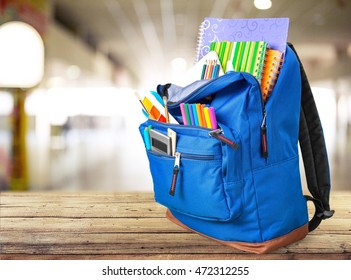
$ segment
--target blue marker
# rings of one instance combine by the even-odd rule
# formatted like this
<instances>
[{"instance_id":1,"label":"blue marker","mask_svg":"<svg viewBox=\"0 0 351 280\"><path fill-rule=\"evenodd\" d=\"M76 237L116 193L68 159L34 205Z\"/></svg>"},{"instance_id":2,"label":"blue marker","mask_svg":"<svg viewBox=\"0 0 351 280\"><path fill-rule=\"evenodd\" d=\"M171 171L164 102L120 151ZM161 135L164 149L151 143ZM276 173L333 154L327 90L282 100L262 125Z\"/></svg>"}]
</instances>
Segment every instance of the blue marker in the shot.
<instances>
[{"instance_id":1,"label":"blue marker","mask_svg":"<svg viewBox=\"0 0 351 280\"><path fill-rule=\"evenodd\" d=\"M192 104L192 109L194 120L196 126L199 126L199 122L196 108L196 104Z\"/></svg>"},{"instance_id":2,"label":"blue marker","mask_svg":"<svg viewBox=\"0 0 351 280\"><path fill-rule=\"evenodd\" d=\"M189 113L191 122L191 125L195 125L195 122L194 117L192 104L188 104Z\"/></svg>"},{"instance_id":3,"label":"blue marker","mask_svg":"<svg viewBox=\"0 0 351 280\"><path fill-rule=\"evenodd\" d=\"M144 140L146 148L146 150L151 150L150 138L149 133L149 128L145 128L144 133Z\"/></svg>"}]
</instances>

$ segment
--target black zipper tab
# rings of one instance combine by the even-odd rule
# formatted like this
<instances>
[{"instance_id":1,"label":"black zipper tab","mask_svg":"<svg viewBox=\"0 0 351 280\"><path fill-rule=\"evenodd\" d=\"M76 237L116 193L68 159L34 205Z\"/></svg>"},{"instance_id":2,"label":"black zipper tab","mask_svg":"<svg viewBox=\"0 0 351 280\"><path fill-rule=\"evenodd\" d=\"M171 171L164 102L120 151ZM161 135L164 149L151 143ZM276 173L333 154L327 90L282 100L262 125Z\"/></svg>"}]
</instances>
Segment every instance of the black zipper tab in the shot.
<instances>
[{"instance_id":1,"label":"black zipper tab","mask_svg":"<svg viewBox=\"0 0 351 280\"><path fill-rule=\"evenodd\" d=\"M266 119L266 113L264 110L263 121L262 119L261 130L261 143L262 155L264 158L268 158L268 149L267 136Z\"/></svg>"},{"instance_id":2,"label":"black zipper tab","mask_svg":"<svg viewBox=\"0 0 351 280\"><path fill-rule=\"evenodd\" d=\"M239 145L235 142L221 134L223 133L222 129L218 129L216 130L210 131L209 134L212 137L217 139L226 144L230 146L236 150L239 148Z\"/></svg>"},{"instance_id":3,"label":"black zipper tab","mask_svg":"<svg viewBox=\"0 0 351 280\"><path fill-rule=\"evenodd\" d=\"M172 180L170 189L169 194L174 197L175 191L177 180L180 164L180 154L181 153L177 152L175 154L175 162L173 170Z\"/></svg>"}]
</instances>

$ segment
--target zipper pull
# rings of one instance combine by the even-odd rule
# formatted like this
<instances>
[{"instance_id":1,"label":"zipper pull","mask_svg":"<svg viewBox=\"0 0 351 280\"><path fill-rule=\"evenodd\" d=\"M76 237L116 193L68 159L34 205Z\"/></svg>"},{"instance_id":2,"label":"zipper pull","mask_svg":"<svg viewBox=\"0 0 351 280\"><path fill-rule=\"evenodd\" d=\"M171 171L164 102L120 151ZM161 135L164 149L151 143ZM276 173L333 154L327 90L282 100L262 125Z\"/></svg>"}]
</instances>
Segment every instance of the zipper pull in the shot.
<instances>
[{"instance_id":1,"label":"zipper pull","mask_svg":"<svg viewBox=\"0 0 351 280\"><path fill-rule=\"evenodd\" d=\"M180 158L181 154L178 152L176 152L175 155L175 161L173 170L172 181L169 193L172 196L174 196L175 192L175 189L178 175L180 164Z\"/></svg>"},{"instance_id":2,"label":"zipper pull","mask_svg":"<svg viewBox=\"0 0 351 280\"><path fill-rule=\"evenodd\" d=\"M262 119L261 130L261 143L262 155L264 158L268 158L268 150L267 137L266 120L266 113L264 110L263 121Z\"/></svg>"},{"instance_id":3,"label":"zipper pull","mask_svg":"<svg viewBox=\"0 0 351 280\"><path fill-rule=\"evenodd\" d=\"M223 135L222 136L223 131L222 129L219 129L211 131L210 130L209 135L214 138L215 138L224 143L230 146L236 150L239 148L239 145L235 142L228 138Z\"/></svg>"}]
</instances>

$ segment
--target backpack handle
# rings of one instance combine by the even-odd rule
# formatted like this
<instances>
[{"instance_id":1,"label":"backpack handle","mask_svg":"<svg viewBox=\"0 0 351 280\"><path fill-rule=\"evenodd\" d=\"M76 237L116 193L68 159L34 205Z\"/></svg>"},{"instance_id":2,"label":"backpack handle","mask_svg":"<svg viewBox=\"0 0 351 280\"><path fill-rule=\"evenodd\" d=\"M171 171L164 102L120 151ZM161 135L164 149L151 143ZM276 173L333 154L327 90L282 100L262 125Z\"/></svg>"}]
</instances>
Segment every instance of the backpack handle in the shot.
<instances>
[{"instance_id":1,"label":"backpack handle","mask_svg":"<svg viewBox=\"0 0 351 280\"><path fill-rule=\"evenodd\" d=\"M305 169L307 184L309 191L312 196L305 196L306 198L314 203L316 210L314 215L309 224L309 231L313 231L320 224L322 220L332 217L335 211L330 209L329 200L331 186L330 181L329 165L327 153L322 126L312 92L311 88L302 64L292 44L288 43L289 47L294 51L299 62L300 68L302 86L300 119L299 142Z\"/></svg>"}]
</instances>

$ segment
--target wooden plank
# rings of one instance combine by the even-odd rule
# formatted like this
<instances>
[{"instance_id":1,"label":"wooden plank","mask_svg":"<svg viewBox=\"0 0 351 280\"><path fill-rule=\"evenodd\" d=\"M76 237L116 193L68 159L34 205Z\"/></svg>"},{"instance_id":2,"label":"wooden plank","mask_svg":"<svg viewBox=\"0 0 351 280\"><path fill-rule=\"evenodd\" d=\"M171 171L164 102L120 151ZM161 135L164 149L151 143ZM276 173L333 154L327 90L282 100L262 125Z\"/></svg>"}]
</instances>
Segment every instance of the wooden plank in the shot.
<instances>
[{"instance_id":1,"label":"wooden plank","mask_svg":"<svg viewBox=\"0 0 351 280\"><path fill-rule=\"evenodd\" d=\"M109 218L104 217L102 218L80 217L76 218L66 217L41 217L33 218L29 217L21 218L1 218L1 227L0 232L2 236L18 231L22 232L25 230L29 232L83 232L89 230L89 232L154 232L156 233L160 231L184 231L184 230L166 219L163 214L163 217L139 217L117 218L113 217ZM330 219L319 226L316 231L315 231L310 234L318 234L327 232L336 234L341 233L350 233L351 229L351 219ZM1 235L0 240L2 240Z\"/></svg>"},{"instance_id":2,"label":"wooden plank","mask_svg":"<svg viewBox=\"0 0 351 280\"><path fill-rule=\"evenodd\" d=\"M24 235L18 233L12 235L12 239L2 240L3 250L4 253L13 253L13 250L24 253L66 253L71 252L74 247L74 254L105 253L136 253L141 252L154 253L162 249L163 252L176 253L185 253L190 252L202 253L207 252L220 253L241 252L229 247L221 245L216 242L198 235L189 233L158 233L155 239L155 233L72 233L57 234L55 233L35 233ZM323 253L336 253L351 252L351 246L349 237L345 235L318 235L305 237L305 240L292 244L285 248L282 248L276 252ZM325 246L325 240L328 240L328 246Z\"/></svg>"},{"instance_id":3,"label":"wooden plank","mask_svg":"<svg viewBox=\"0 0 351 280\"><path fill-rule=\"evenodd\" d=\"M1 217L73 217L145 217L164 217L166 209L154 201L152 194L148 193L126 194L113 193L109 194L93 193L92 194L80 193L75 196L72 194L56 194L44 193L36 194L30 193L28 197L22 193L16 193L12 197L7 194L2 196L0 204L1 208Z\"/></svg>"},{"instance_id":4,"label":"wooden plank","mask_svg":"<svg viewBox=\"0 0 351 280\"><path fill-rule=\"evenodd\" d=\"M104 202L129 202L142 203L146 201L154 201L152 193L144 192L146 193L140 192L131 193L119 192L54 192L0 192L0 205L7 203L15 203L19 201L26 203L38 203L45 202L49 203L56 202L68 201L72 201L72 203L89 202L103 203Z\"/></svg>"},{"instance_id":5,"label":"wooden plank","mask_svg":"<svg viewBox=\"0 0 351 280\"><path fill-rule=\"evenodd\" d=\"M16 232L19 232L23 234L24 231L32 233L39 232L55 232L59 233L72 232L90 232L88 233L100 232L153 232L157 233L161 231L166 232L164 231L178 232L180 231L184 232L185 230L164 218L126 218L120 219L112 218L108 219L104 218L93 219L89 218L80 218L76 219L68 218L39 218L35 219L29 218L18 218L14 219L10 218L2 218L1 223L1 233L0 240L3 240L7 235L11 235Z\"/></svg>"},{"instance_id":6,"label":"wooden plank","mask_svg":"<svg viewBox=\"0 0 351 280\"><path fill-rule=\"evenodd\" d=\"M193 254L189 253L185 254L167 254L160 253L156 254L123 254L101 255L79 255L71 254L65 255L59 254L53 255L15 254L6 254L1 256L0 259L7 260L351 260L351 254L343 254L345 255L337 254L266 254L262 255L250 254L207 254L209 253L201 254Z\"/></svg>"},{"instance_id":7,"label":"wooden plank","mask_svg":"<svg viewBox=\"0 0 351 280\"><path fill-rule=\"evenodd\" d=\"M103 194L97 194L93 193L89 195L84 193L81 195L80 193L75 196L72 194L56 194L50 195L50 193L36 194L29 193L29 197L21 193L10 196L3 192L0 204L1 210L1 217L37 217L44 216L57 217L61 216L72 217L128 217L134 213L134 216L143 217L164 217L165 208L154 201L152 194L148 193L134 194L121 194L111 193L111 195ZM349 217L351 213L351 195L346 197L350 198L349 200L345 200L345 204L340 204L340 202L334 203L333 208L336 212L333 218L338 218ZM312 205L310 205L309 213L311 217L314 212ZM346 198L343 195L339 198ZM128 197L128 200L123 200Z\"/></svg>"},{"instance_id":8,"label":"wooden plank","mask_svg":"<svg viewBox=\"0 0 351 280\"><path fill-rule=\"evenodd\" d=\"M214 241L184 230L165 219L165 208L154 202L153 194L147 193L31 193L23 193L0 193L0 259L125 259L350 259L351 253L351 235L350 204L351 192L334 193L331 200L332 208L337 211L332 219L324 221L317 230L311 233L303 240L266 255L248 254L220 244Z\"/></svg>"},{"instance_id":9,"label":"wooden plank","mask_svg":"<svg viewBox=\"0 0 351 280\"><path fill-rule=\"evenodd\" d=\"M149 193L127 194L122 193L120 194L113 193L109 195L105 194L78 194L75 196L72 194L56 194L50 195L46 193L38 195L31 194L29 197L23 196L20 194L12 197L6 196L6 199L1 199L1 217L71 217L73 218L88 217L92 218L97 217L164 217L166 209L153 200L153 196Z\"/></svg>"},{"instance_id":10,"label":"wooden plank","mask_svg":"<svg viewBox=\"0 0 351 280\"><path fill-rule=\"evenodd\" d=\"M91 202L86 204L78 203L45 203L30 205L10 205L12 206L4 205L1 209L1 217L5 218L26 217L32 218L39 217L63 217L80 218L87 217L85 218L124 217L165 217L166 208L154 202L134 203L123 202L115 203L106 203L100 204Z\"/></svg>"},{"instance_id":11,"label":"wooden plank","mask_svg":"<svg viewBox=\"0 0 351 280\"><path fill-rule=\"evenodd\" d=\"M155 239L155 233L149 233L137 234L131 233L127 234L95 233L71 233L63 234L47 233L33 234L22 237L18 232L13 239L2 242L2 254L60 254L91 255L104 254L108 255L119 254L155 254L159 253L166 254L185 254L189 253L198 254L203 254L211 252L211 254L244 254L240 251L220 244L214 241L195 234L185 233L158 233ZM322 234L324 235L307 236L304 240L279 249L271 254L287 253L292 254L347 254L351 253L351 244L349 236L345 235L334 235ZM324 245L327 240L328 246Z\"/></svg>"},{"instance_id":12,"label":"wooden plank","mask_svg":"<svg viewBox=\"0 0 351 280\"><path fill-rule=\"evenodd\" d=\"M55 201L67 199L71 199L76 200L78 197L82 202L83 200L90 201L110 201L112 200L125 202L128 201L134 201L134 202L146 200L150 201L153 200L153 193L147 192L81 192L0 192L0 199L1 203L4 201L17 201L18 199L22 199L26 201L33 202L37 201L42 202L44 198L48 201ZM350 207L351 191L331 191L330 204L346 205Z\"/></svg>"},{"instance_id":13,"label":"wooden plank","mask_svg":"<svg viewBox=\"0 0 351 280\"><path fill-rule=\"evenodd\" d=\"M32 218L39 217L69 217L74 218L85 217L89 218L120 217L165 217L166 208L154 202L136 203L121 202L119 203L97 204L91 203L84 205L75 203L75 205L66 203L55 204L53 203L49 204L45 203L33 205L26 205L2 206L0 213L1 217L5 218L26 217ZM345 219L349 219L351 212L345 209L335 209L336 212L331 220L338 219L340 220ZM312 217L314 213L310 212L309 216Z\"/></svg>"}]
</instances>

